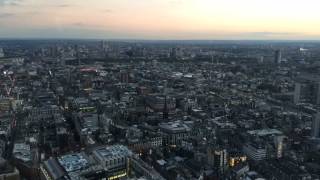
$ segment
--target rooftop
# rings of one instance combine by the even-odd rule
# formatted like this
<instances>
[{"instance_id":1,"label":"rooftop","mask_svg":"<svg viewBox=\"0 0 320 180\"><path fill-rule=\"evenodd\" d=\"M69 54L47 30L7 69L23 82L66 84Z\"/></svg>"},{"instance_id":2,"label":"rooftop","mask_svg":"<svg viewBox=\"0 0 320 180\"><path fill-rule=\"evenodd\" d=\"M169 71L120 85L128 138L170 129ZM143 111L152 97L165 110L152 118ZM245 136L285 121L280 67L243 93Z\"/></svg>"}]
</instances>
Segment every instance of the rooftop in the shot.
<instances>
[{"instance_id":1,"label":"rooftop","mask_svg":"<svg viewBox=\"0 0 320 180\"><path fill-rule=\"evenodd\" d=\"M173 122L163 123L159 124L159 127L164 130L166 131L173 132L186 132L191 131L191 123L187 122L175 121Z\"/></svg>"},{"instance_id":2,"label":"rooftop","mask_svg":"<svg viewBox=\"0 0 320 180\"><path fill-rule=\"evenodd\" d=\"M21 160L25 162L31 161L32 159L31 150L30 145L23 143L18 143L14 144L13 154L15 157L16 158Z\"/></svg>"},{"instance_id":3,"label":"rooftop","mask_svg":"<svg viewBox=\"0 0 320 180\"><path fill-rule=\"evenodd\" d=\"M251 135L261 136L276 135L280 135L284 134L280 131L276 129L261 129L259 130L255 130L249 131L247 132Z\"/></svg>"},{"instance_id":4,"label":"rooftop","mask_svg":"<svg viewBox=\"0 0 320 180\"><path fill-rule=\"evenodd\" d=\"M130 156L132 153L128 148L122 145L115 145L111 146L107 146L98 148L93 151L93 153L97 156L102 159L112 159L116 157L117 156Z\"/></svg>"},{"instance_id":5,"label":"rooftop","mask_svg":"<svg viewBox=\"0 0 320 180\"><path fill-rule=\"evenodd\" d=\"M68 173L71 172L87 168L89 166L89 162L85 156L86 155L79 153L75 153L77 154L71 154L58 157L58 160L59 162L64 168Z\"/></svg>"}]
</instances>

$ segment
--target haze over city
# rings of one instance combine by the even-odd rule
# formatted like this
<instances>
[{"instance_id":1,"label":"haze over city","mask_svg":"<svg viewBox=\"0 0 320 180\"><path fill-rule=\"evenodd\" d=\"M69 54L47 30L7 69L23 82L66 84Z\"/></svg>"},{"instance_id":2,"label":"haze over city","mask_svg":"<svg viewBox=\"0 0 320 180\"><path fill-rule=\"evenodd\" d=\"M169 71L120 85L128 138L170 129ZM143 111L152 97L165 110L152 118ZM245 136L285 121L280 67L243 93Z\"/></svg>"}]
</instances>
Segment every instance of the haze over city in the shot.
<instances>
[{"instance_id":1,"label":"haze over city","mask_svg":"<svg viewBox=\"0 0 320 180\"><path fill-rule=\"evenodd\" d=\"M112 0L0 0L0 180L320 180L320 0Z\"/></svg>"},{"instance_id":2,"label":"haze over city","mask_svg":"<svg viewBox=\"0 0 320 180\"><path fill-rule=\"evenodd\" d=\"M82 0L57 0L53 1L33 0L0 0L0 38L90 38L123 39L220 39L232 40L243 39L255 40L259 39L266 40L320 40L320 14L318 10L320 4L319 0L308 0L304 1L292 0L190 0L94 0L90 1Z\"/></svg>"}]
</instances>

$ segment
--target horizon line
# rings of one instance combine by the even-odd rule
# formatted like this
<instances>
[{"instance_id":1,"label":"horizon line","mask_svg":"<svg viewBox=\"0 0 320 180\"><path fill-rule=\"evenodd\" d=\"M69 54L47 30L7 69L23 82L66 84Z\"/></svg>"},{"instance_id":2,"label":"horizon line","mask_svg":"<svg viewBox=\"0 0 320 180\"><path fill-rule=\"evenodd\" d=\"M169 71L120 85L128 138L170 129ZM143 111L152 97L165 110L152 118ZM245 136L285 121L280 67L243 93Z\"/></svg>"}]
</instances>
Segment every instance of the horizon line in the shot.
<instances>
[{"instance_id":1,"label":"horizon line","mask_svg":"<svg viewBox=\"0 0 320 180\"><path fill-rule=\"evenodd\" d=\"M8 41L13 40L86 40L97 41L101 40L110 41L116 41L120 42L127 41L143 41L147 42L156 41L164 42L165 41L181 41L179 42L186 41L199 41L208 42L213 41L211 42L223 41L230 42L235 41L262 42L320 42L320 39L313 39L315 40L307 39L151 39L145 38L147 39L141 38L78 38L58 37L20 37L16 38L12 37L0 37L0 41L4 40Z\"/></svg>"}]
</instances>

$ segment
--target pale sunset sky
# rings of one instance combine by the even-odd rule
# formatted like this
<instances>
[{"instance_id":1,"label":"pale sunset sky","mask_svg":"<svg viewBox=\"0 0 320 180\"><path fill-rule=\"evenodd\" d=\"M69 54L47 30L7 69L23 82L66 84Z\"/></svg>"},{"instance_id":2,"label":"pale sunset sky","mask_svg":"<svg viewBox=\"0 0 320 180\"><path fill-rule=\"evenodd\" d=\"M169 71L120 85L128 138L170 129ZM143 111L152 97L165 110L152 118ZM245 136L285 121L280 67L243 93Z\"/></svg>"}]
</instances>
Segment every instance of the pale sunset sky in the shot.
<instances>
[{"instance_id":1,"label":"pale sunset sky","mask_svg":"<svg viewBox=\"0 0 320 180\"><path fill-rule=\"evenodd\" d=\"M320 40L320 0L0 0L0 38L92 38L115 39L182 39L233 40L253 40L257 39L266 40Z\"/></svg>"}]
</instances>

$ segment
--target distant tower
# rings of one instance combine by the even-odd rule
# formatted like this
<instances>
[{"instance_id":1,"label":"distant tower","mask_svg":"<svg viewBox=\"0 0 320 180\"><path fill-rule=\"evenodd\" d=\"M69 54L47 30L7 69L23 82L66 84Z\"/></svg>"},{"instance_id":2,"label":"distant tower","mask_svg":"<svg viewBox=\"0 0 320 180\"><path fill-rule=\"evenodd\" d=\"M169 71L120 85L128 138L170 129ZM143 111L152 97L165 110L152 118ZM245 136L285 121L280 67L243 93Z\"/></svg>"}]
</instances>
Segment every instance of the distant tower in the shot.
<instances>
[{"instance_id":1,"label":"distant tower","mask_svg":"<svg viewBox=\"0 0 320 180\"><path fill-rule=\"evenodd\" d=\"M165 81L164 86L164 97L165 95L164 99L165 97L164 102L163 113L163 117L164 121L166 119L168 119L169 115L168 106L167 93L168 95L167 88L168 86L167 81Z\"/></svg>"},{"instance_id":2,"label":"distant tower","mask_svg":"<svg viewBox=\"0 0 320 180\"><path fill-rule=\"evenodd\" d=\"M74 46L75 54L75 55L78 61L78 65L81 65L80 52L79 53L80 49L78 45L76 45Z\"/></svg>"},{"instance_id":3,"label":"distant tower","mask_svg":"<svg viewBox=\"0 0 320 180\"><path fill-rule=\"evenodd\" d=\"M301 90L301 83L297 82L296 84L295 82L294 97L294 104L298 104L300 102Z\"/></svg>"},{"instance_id":4,"label":"distant tower","mask_svg":"<svg viewBox=\"0 0 320 180\"><path fill-rule=\"evenodd\" d=\"M315 91L316 97L316 104L319 105L320 103L320 82L316 82L315 85L316 89L315 87L316 93Z\"/></svg>"},{"instance_id":5,"label":"distant tower","mask_svg":"<svg viewBox=\"0 0 320 180\"><path fill-rule=\"evenodd\" d=\"M217 170L220 172L224 172L227 165L227 153L226 149L222 148L210 148L207 150L208 164L212 166Z\"/></svg>"},{"instance_id":6,"label":"distant tower","mask_svg":"<svg viewBox=\"0 0 320 180\"><path fill-rule=\"evenodd\" d=\"M264 61L264 56L262 56L258 58L258 63L263 63Z\"/></svg>"},{"instance_id":7,"label":"distant tower","mask_svg":"<svg viewBox=\"0 0 320 180\"><path fill-rule=\"evenodd\" d=\"M103 52L105 48L105 41L102 40L100 43L100 48Z\"/></svg>"},{"instance_id":8,"label":"distant tower","mask_svg":"<svg viewBox=\"0 0 320 180\"><path fill-rule=\"evenodd\" d=\"M213 55L211 56L211 69L210 69L210 84L212 81L213 80L213 77L212 76L213 76L214 62L213 61L214 61ZM217 61L218 62L218 61ZM218 63L217 63L218 64Z\"/></svg>"},{"instance_id":9,"label":"distant tower","mask_svg":"<svg viewBox=\"0 0 320 180\"><path fill-rule=\"evenodd\" d=\"M167 104L167 97L165 94L165 99L163 111L163 118L164 120L168 119L169 115Z\"/></svg>"},{"instance_id":10,"label":"distant tower","mask_svg":"<svg viewBox=\"0 0 320 180\"><path fill-rule=\"evenodd\" d=\"M129 83L129 72L125 71L121 71L120 74L120 82L123 83Z\"/></svg>"},{"instance_id":11,"label":"distant tower","mask_svg":"<svg viewBox=\"0 0 320 180\"><path fill-rule=\"evenodd\" d=\"M171 48L170 51L170 58L175 59L177 58L177 49L175 48Z\"/></svg>"},{"instance_id":12,"label":"distant tower","mask_svg":"<svg viewBox=\"0 0 320 180\"><path fill-rule=\"evenodd\" d=\"M318 105L320 105L320 80L318 76L301 76L295 84L294 92L293 101L295 104L302 102L306 102Z\"/></svg>"},{"instance_id":13,"label":"distant tower","mask_svg":"<svg viewBox=\"0 0 320 180\"><path fill-rule=\"evenodd\" d=\"M283 148L284 140L285 136L276 136L274 139L275 143L274 141L276 149L276 157L279 158L277 159L282 158L283 152Z\"/></svg>"},{"instance_id":14,"label":"distant tower","mask_svg":"<svg viewBox=\"0 0 320 180\"><path fill-rule=\"evenodd\" d=\"M109 47L108 48L108 43L106 41L102 40L100 43L100 47L101 51L106 52Z\"/></svg>"},{"instance_id":15,"label":"distant tower","mask_svg":"<svg viewBox=\"0 0 320 180\"><path fill-rule=\"evenodd\" d=\"M282 59L282 55L281 50L276 50L275 53L275 63L279 63L277 64L281 63Z\"/></svg>"},{"instance_id":16,"label":"distant tower","mask_svg":"<svg viewBox=\"0 0 320 180\"><path fill-rule=\"evenodd\" d=\"M318 112L314 115L312 125L311 129L312 127L312 132L311 136L314 138L320 138L320 112Z\"/></svg>"},{"instance_id":17,"label":"distant tower","mask_svg":"<svg viewBox=\"0 0 320 180\"><path fill-rule=\"evenodd\" d=\"M0 58L3 58L4 56L4 52L2 48L0 48Z\"/></svg>"}]
</instances>

